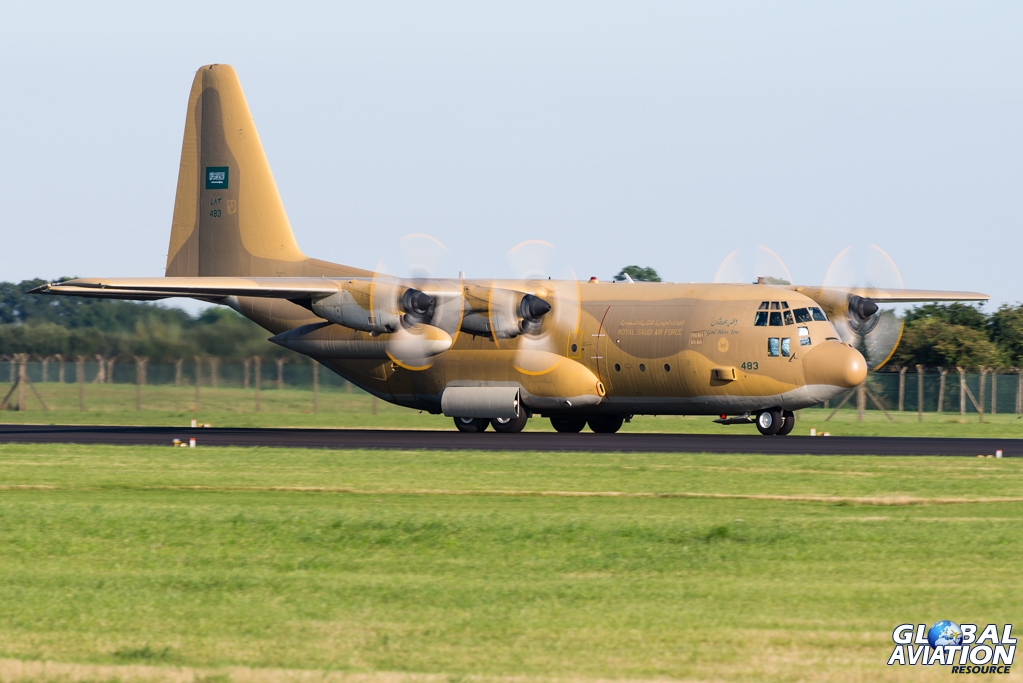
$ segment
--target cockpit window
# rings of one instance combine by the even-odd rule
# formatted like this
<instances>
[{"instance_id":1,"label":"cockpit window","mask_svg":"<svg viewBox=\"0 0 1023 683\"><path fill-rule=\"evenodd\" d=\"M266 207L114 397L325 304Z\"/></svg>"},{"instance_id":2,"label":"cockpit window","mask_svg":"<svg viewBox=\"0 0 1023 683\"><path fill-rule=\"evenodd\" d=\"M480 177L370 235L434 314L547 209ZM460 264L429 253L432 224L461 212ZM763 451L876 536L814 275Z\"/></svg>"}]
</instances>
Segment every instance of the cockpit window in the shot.
<instances>
[{"instance_id":1,"label":"cockpit window","mask_svg":"<svg viewBox=\"0 0 1023 683\"><path fill-rule=\"evenodd\" d=\"M794 324L792 312L788 310L783 311L785 323L786 325L790 325Z\"/></svg>"},{"instance_id":2,"label":"cockpit window","mask_svg":"<svg viewBox=\"0 0 1023 683\"><path fill-rule=\"evenodd\" d=\"M768 310L769 308L769 302L765 301L759 305L759 309L757 310Z\"/></svg>"},{"instance_id":3,"label":"cockpit window","mask_svg":"<svg viewBox=\"0 0 1023 683\"><path fill-rule=\"evenodd\" d=\"M768 311L757 311L755 318L755 326L767 326L768 322Z\"/></svg>"},{"instance_id":4,"label":"cockpit window","mask_svg":"<svg viewBox=\"0 0 1023 683\"><path fill-rule=\"evenodd\" d=\"M770 326L782 326L782 316L781 312L776 312L772 311L770 314Z\"/></svg>"},{"instance_id":5,"label":"cockpit window","mask_svg":"<svg viewBox=\"0 0 1023 683\"><path fill-rule=\"evenodd\" d=\"M812 315L807 308L798 308L793 311L795 317L796 323L806 323L812 321Z\"/></svg>"},{"instance_id":6,"label":"cockpit window","mask_svg":"<svg viewBox=\"0 0 1023 683\"><path fill-rule=\"evenodd\" d=\"M781 302L782 309L788 309L789 307L788 302L783 302L785 301Z\"/></svg>"},{"instance_id":7,"label":"cockpit window","mask_svg":"<svg viewBox=\"0 0 1023 683\"><path fill-rule=\"evenodd\" d=\"M771 302L770 301L770 306L771 310L780 310L780 306L779 302L775 301Z\"/></svg>"},{"instance_id":8,"label":"cockpit window","mask_svg":"<svg viewBox=\"0 0 1023 683\"><path fill-rule=\"evenodd\" d=\"M821 309L816 307L812 307L808 310L810 310L815 321L826 321L829 319L827 317Z\"/></svg>"}]
</instances>

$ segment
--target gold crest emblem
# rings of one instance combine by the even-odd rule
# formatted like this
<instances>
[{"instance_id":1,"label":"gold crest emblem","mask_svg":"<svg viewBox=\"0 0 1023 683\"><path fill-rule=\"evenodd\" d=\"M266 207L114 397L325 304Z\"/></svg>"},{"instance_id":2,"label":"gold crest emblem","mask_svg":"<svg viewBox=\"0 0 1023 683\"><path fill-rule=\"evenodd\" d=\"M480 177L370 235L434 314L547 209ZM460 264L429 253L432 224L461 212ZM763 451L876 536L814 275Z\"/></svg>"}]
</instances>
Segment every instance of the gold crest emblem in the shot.
<instances>
[{"instance_id":1,"label":"gold crest emblem","mask_svg":"<svg viewBox=\"0 0 1023 683\"><path fill-rule=\"evenodd\" d=\"M729 348L729 342L727 337L719 337L717 345L717 349L721 352L727 352Z\"/></svg>"},{"instance_id":2,"label":"gold crest emblem","mask_svg":"<svg viewBox=\"0 0 1023 683\"><path fill-rule=\"evenodd\" d=\"M226 209L228 214L232 215L236 213L237 209L237 202L233 199L228 199L226 205Z\"/></svg>"}]
</instances>

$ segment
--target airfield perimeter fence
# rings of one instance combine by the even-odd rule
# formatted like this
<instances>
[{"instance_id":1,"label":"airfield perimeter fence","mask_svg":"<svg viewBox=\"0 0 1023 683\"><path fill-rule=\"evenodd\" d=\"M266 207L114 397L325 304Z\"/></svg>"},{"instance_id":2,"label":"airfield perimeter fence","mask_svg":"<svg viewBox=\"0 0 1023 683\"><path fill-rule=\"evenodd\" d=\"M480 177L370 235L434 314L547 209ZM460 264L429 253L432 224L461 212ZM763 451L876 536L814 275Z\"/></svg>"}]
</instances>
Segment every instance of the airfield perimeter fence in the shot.
<instances>
[{"instance_id":1,"label":"airfield perimeter fence","mask_svg":"<svg viewBox=\"0 0 1023 683\"><path fill-rule=\"evenodd\" d=\"M310 362L290 362L286 359L228 359L205 357L150 364L145 358L40 358L20 354L0 360L0 409L15 410L52 409L51 402L61 409L91 410L99 392L88 390L99 385L136 385L134 408L139 410L155 407L143 388L149 387L177 388L181 391L165 391L164 409L169 401L192 409L201 398L201 392L211 389L247 390L255 394L255 410L259 405L259 393L286 389L310 392L313 411L317 406L319 393L360 394L364 392L326 368ZM983 414L1023 414L1023 369L1001 369L911 366L906 368L890 367L871 373L864 384L822 405L828 409L914 413L970 414L983 420ZM273 410L304 410L301 403L277 406ZM78 391L60 385L81 384Z\"/></svg>"},{"instance_id":2,"label":"airfield perimeter fence","mask_svg":"<svg viewBox=\"0 0 1023 683\"><path fill-rule=\"evenodd\" d=\"M247 408L259 410L259 396L271 398L277 390L309 391L308 400L274 405L273 410L280 411L316 409L319 394L366 394L362 390L318 363L296 363L283 359L224 359L213 357L189 358L167 363L149 363L147 359L137 358L41 359L18 354L0 360L0 410L94 410L101 401L110 402L115 393L134 397L134 406L129 398L126 407L140 410L153 408L166 409L175 403L182 409L194 409L204 395L208 398L219 390L221 396L246 397L256 402ZM159 390L158 397L145 389ZM134 395L126 385L135 385Z\"/></svg>"}]
</instances>

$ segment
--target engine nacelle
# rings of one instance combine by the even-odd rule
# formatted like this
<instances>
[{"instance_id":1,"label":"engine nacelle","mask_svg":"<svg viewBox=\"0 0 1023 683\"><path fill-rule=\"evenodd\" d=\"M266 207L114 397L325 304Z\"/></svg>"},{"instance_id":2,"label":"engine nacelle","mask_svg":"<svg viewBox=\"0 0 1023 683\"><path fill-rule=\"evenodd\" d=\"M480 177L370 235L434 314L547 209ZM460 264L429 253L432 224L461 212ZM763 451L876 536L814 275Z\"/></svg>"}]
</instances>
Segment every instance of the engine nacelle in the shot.
<instances>
[{"instance_id":1,"label":"engine nacelle","mask_svg":"<svg viewBox=\"0 0 1023 683\"><path fill-rule=\"evenodd\" d=\"M539 331L543 316L551 310L551 304L532 294L510 290L479 287L470 287L465 290L465 311L460 328L468 333L490 336L496 339L509 339L525 333L531 333Z\"/></svg>"},{"instance_id":2,"label":"engine nacelle","mask_svg":"<svg viewBox=\"0 0 1023 683\"><path fill-rule=\"evenodd\" d=\"M408 328L421 324L428 324L435 309L435 301L433 297L417 289L404 287L388 281L377 282L354 280L345 283L337 293L312 301L311 308L315 314L329 321L349 328L377 334L394 333L403 325Z\"/></svg>"},{"instance_id":3,"label":"engine nacelle","mask_svg":"<svg viewBox=\"0 0 1023 683\"><path fill-rule=\"evenodd\" d=\"M357 299L358 293L354 294L346 289L342 289L337 292L324 298L312 301L311 309L315 314L329 321L349 328L377 334L395 332L401 324L400 316L396 313L383 309L374 310L366 306L361 305Z\"/></svg>"}]
</instances>

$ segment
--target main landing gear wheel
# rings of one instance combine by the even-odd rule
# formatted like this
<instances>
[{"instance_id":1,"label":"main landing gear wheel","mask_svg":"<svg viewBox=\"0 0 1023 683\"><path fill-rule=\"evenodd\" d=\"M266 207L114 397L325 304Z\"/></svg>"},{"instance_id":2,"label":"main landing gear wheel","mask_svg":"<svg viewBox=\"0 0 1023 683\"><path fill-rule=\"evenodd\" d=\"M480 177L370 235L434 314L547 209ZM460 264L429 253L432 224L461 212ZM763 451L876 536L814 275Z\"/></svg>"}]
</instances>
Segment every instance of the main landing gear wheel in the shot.
<instances>
[{"instance_id":1,"label":"main landing gear wheel","mask_svg":"<svg viewBox=\"0 0 1023 683\"><path fill-rule=\"evenodd\" d=\"M785 411L782 413L783 423L777 434L782 436L790 434L794 428L795 424L795 414L791 411Z\"/></svg>"},{"instance_id":2,"label":"main landing gear wheel","mask_svg":"<svg viewBox=\"0 0 1023 683\"><path fill-rule=\"evenodd\" d=\"M588 419L588 423L591 430L596 433L616 433L621 427L624 421L623 416L601 416Z\"/></svg>"},{"instance_id":3,"label":"main landing gear wheel","mask_svg":"<svg viewBox=\"0 0 1023 683\"><path fill-rule=\"evenodd\" d=\"M519 417L510 418L493 418L490 422L496 432L503 433L517 433L522 431L528 420L528 416L525 411L520 411Z\"/></svg>"},{"instance_id":4,"label":"main landing gear wheel","mask_svg":"<svg viewBox=\"0 0 1023 683\"><path fill-rule=\"evenodd\" d=\"M467 433L475 433L484 432L490 424L490 420L483 418L471 418L457 417L453 419L456 427L460 432Z\"/></svg>"},{"instance_id":5,"label":"main landing gear wheel","mask_svg":"<svg viewBox=\"0 0 1023 683\"><path fill-rule=\"evenodd\" d=\"M756 416L756 424L758 429L762 435L776 435L783 426L782 410L775 408L766 410L762 411Z\"/></svg>"},{"instance_id":6,"label":"main landing gear wheel","mask_svg":"<svg viewBox=\"0 0 1023 683\"><path fill-rule=\"evenodd\" d=\"M550 420L553 428L560 433L580 433L586 424L585 418L565 417L551 417Z\"/></svg>"}]
</instances>

